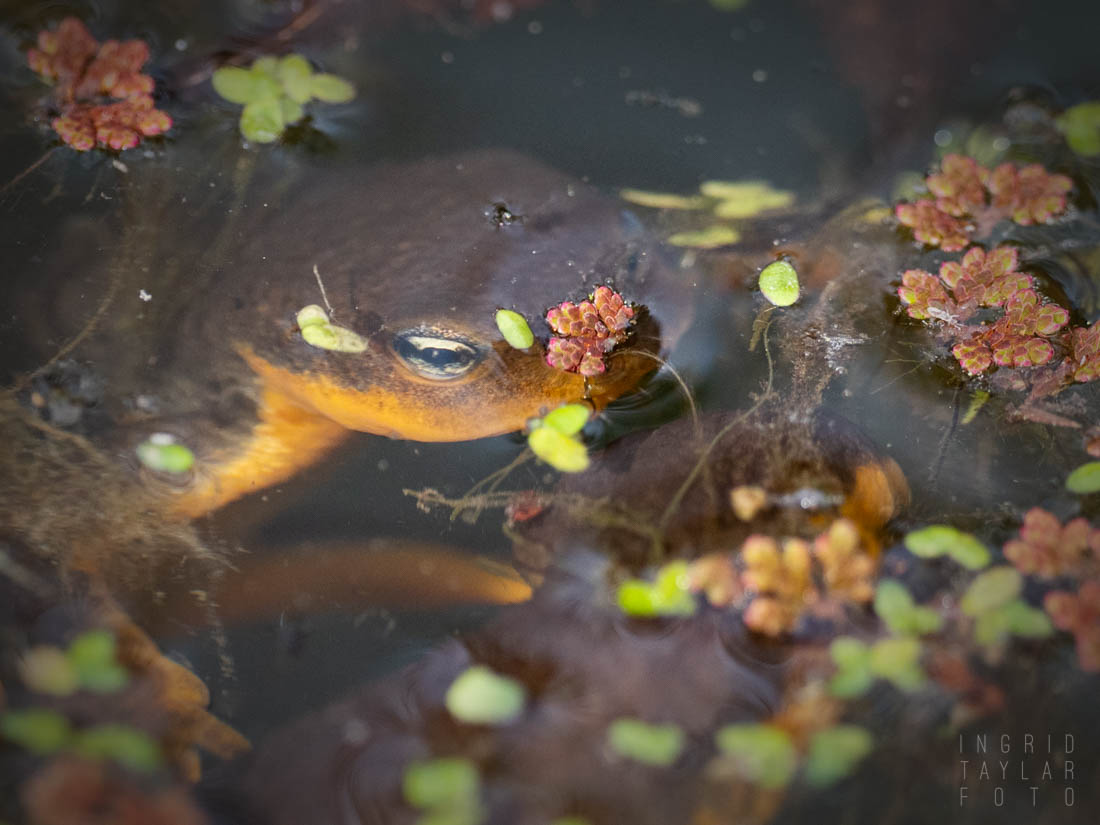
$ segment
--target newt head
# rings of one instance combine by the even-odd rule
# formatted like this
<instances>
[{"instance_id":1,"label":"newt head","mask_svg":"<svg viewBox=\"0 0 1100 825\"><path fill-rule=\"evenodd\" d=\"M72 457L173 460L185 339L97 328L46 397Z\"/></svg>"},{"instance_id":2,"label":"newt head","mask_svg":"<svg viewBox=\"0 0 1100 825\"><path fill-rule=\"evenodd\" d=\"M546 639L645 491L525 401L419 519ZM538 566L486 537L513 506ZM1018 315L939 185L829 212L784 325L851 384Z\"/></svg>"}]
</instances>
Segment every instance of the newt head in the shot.
<instances>
[{"instance_id":1,"label":"newt head","mask_svg":"<svg viewBox=\"0 0 1100 825\"><path fill-rule=\"evenodd\" d=\"M661 266L644 236L618 205L585 185L513 152L491 151L379 168L312 181L307 191L245 224L246 242L229 277L233 302L225 328L233 330L233 346L268 388L348 429L422 441L459 441L522 429L527 419L557 405L587 397L599 408L631 388L657 365L652 357L660 349L660 326L655 313L642 311L627 341L611 355L606 372L589 380L547 365L545 347L551 333L544 320L548 309L564 300L580 301L605 283L620 291L626 300L644 306L654 294ZM333 323L357 336L353 352L311 345L302 334L296 315L306 305L325 303ZM495 314L502 307L523 315L537 339L526 351L509 346L496 325Z\"/></svg>"}]
</instances>

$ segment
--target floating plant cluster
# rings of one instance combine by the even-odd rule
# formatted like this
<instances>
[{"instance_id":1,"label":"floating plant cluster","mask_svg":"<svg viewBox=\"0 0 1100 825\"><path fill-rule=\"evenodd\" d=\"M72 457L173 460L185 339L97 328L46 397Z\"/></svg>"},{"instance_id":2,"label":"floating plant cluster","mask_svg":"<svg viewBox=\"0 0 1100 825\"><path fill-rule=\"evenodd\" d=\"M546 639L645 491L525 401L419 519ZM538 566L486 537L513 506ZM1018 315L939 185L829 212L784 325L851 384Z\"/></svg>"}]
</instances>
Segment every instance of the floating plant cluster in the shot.
<instances>
[{"instance_id":1,"label":"floating plant cluster","mask_svg":"<svg viewBox=\"0 0 1100 825\"><path fill-rule=\"evenodd\" d=\"M606 371L604 356L625 339L635 313L632 307L626 304L620 294L605 286L599 286L588 299L576 304L566 301L548 311L545 320L555 334L549 341L546 358L548 365L567 372L574 372L586 377L593 377Z\"/></svg>"},{"instance_id":2,"label":"floating plant cluster","mask_svg":"<svg viewBox=\"0 0 1100 825\"><path fill-rule=\"evenodd\" d=\"M136 147L144 138L162 134L172 127L172 120L166 113L155 108L152 96L154 85L152 77L140 71L150 56L148 45L140 40L98 42L79 19L67 17L55 29L38 32L37 46L27 52L28 64L41 78L54 86L52 107L59 113L51 119L51 126L64 143L79 151L88 151L97 145L119 151Z\"/></svg>"},{"instance_id":3,"label":"floating plant cluster","mask_svg":"<svg viewBox=\"0 0 1100 825\"><path fill-rule=\"evenodd\" d=\"M256 59L248 69L230 66L220 68L211 76L214 89L224 100L244 106L239 122L241 134L248 140L259 143L270 143L278 140L289 126L301 120L305 114L304 106L314 99L332 103L346 103L355 97L354 87L344 79L331 74L315 72L307 59L300 55L292 54L279 58L267 56Z\"/></svg>"},{"instance_id":4,"label":"floating plant cluster","mask_svg":"<svg viewBox=\"0 0 1100 825\"><path fill-rule=\"evenodd\" d=\"M1008 219L1022 225L1047 223L1066 210L1066 196L1074 184L1066 175L1048 173L1041 165L1033 164L1021 167L1007 162L990 171L969 157L951 153L943 159L940 172L927 176L925 184L932 197L898 205L894 211L900 223L912 229L916 240L927 245L940 247L947 252L964 250L974 238L985 238L998 222Z\"/></svg>"}]
</instances>

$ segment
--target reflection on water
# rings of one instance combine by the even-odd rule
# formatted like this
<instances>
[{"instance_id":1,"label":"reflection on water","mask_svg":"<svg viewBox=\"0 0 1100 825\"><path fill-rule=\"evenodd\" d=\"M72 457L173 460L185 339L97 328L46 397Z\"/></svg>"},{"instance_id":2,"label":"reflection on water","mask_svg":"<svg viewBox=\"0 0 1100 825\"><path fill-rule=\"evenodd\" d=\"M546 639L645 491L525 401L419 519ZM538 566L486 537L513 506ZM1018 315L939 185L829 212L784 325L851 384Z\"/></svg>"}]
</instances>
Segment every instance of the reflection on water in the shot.
<instances>
[{"instance_id":1,"label":"reflection on water","mask_svg":"<svg viewBox=\"0 0 1100 825\"><path fill-rule=\"evenodd\" d=\"M902 4L734 3L388 3L226 4L199 16L186 4L78 9L96 36L147 39L161 106L176 122L170 135L116 156L52 146L47 88L25 68L23 49L60 14L50 6L4 7L2 104L23 114L3 125L3 337L0 710L5 711L0 820L74 822L60 798L139 795L168 822L195 822L197 804L221 822L766 822L1091 821L1096 801L1095 612L1086 582L1100 574L1100 540L1082 523L1061 534L1049 519L1097 518L1095 497L1067 492L1064 477L1088 459L1098 402L1091 383L1043 397L1008 383L1009 369L970 380L949 353L953 330L907 319L895 296L903 269L936 269L945 255L916 247L883 207L904 171L922 170L947 148L1048 165L1073 177L1070 215L1052 226L997 225L989 242L1019 244L1023 268L1080 329L1096 320L1095 162L1072 155L1052 125L1051 114L1088 97L1090 45L1067 3L1039 14L1007 4L994 15L935 2L919 13ZM233 107L209 90L211 69L291 49L358 87L354 104L309 106L310 118L272 146L242 145ZM627 343L608 357L609 371L588 383L545 364L546 309L609 282L640 308ZM662 242L713 217L623 203L620 187L691 194L709 179L761 179L799 194L797 206L736 223L741 243L711 252ZM59 752L90 752L80 733L106 721L150 731L180 776L197 775L193 743L209 751L197 789L159 798L129 778L66 762ZM525 454L525 419L585 395L598 412L585 428L593 469L563 477ZM474 662L517 680L527 699L522 716L500 727L461 723L445 705L449 685ZM117 633L119 659L137 675L119 694L54 689L73 674L57 658L80 630L105 625ZM960 550L920 559L904 536L935 523L970 532L991 554L1005 593L964 596L982 565ZM476 769L476 788L423 805L403 789L411 763L453 755ZM294 318L312 303L367 342L354 356L308 346ZM769 308L753 286L759 269L781 255L799 268L804 296L792 308ZM78 732L32 749L10 725L26 707L51 708ZM182 474L142 467L134 448L166 434L195 458ZM676 726L671 758L651 738L624 747L607 733L623 719ZM531 352L508 347L492 320L499 307L519 310L540 340ZM1035 506L1054 514L1014 552L1000 552ZM1058 569L1005 573L1023 552L1050 555ZM1076 596L1048 628L1039 608L1052 590ZM900 580L908 595L892 606L870 598L881 579ZM651 582L672 558L694 563L666 576L671 592ZM223 721L249 737L256 752L230 759L238 742Z\"/></svg>"}]
</instances>

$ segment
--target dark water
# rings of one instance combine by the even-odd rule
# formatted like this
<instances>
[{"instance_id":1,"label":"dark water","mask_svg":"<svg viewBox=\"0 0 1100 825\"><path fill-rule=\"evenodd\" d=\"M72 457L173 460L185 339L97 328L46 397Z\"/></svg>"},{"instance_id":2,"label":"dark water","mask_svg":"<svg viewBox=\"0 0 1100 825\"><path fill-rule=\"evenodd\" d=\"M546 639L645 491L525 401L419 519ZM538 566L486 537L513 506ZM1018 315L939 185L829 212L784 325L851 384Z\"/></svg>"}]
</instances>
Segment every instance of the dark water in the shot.
<instances>
[{"instance_id":1,"label":"dark water","mask_svg":"<svg viewBox=\"0 0 1100 825\"><path fill-rule=\"evenodd\" d=\"M189 4L3 4L0 101L8 115L0 129L3 290L0 342L5 385L15 386L82 326L102 298L102 284L80 277L83 259L116 254L123 241L109 233L128 216L134 191L200 199L207 185L229 204L239 158L258 153L257 181L275 193L283 180L467 150L501 147L518 150L612 195L623 187L691 193L703 179L762 179L797 193L807 212L767 223L729 261L703 252L683 276L701 284L697 321L671 355L705 414L748 408L770 372L761 347L747 348L761 300L748 286L773 249L808 243L844 205L864 196L890 197L896 173L926 168L940 142L977 124L1004 127L1006 111L1056 110L1100 94L1094 43L1100 15L1086 4L749 2L741 12L720 12L702 0L623 2L543 3L498 22L441 1L429 15L392 3L338 4L290 40L293 48L357 85L354 105L313 107L312 129L283 144L238 151L234 108L216 100L203 78L216 58L258 54L297 8L281 3L219 3L200 14ZM588 556L617 550L582 532L580 539L552 539L579 553L562 586L517 618L503 654L493 647L512 614L491 605L419 607L416 593L352 600L318 611L294 599L216 632L189 614L160 616L141 586L124 596L167 654L191 666L212 689L211 709L260 746L259 759L227 766L210 759L199 794L217 818L293 821L303 808L328 822L336 787L351 784L361 822L416 821L384 787L410 758L427 755L387 727L391 717L414 716L461 662L449 637L472 638L509 662L544 648L560 632L562 671L605 656L634 631L597 612L589 624L557 614L555 599L599 602L604 568ZM915 574L899 542L904 532L931 523L953 524L1000 548L1032 505L1061 516L1097 516L1096 497L1072 497L1061 485L1068 471L1086 460L1080 431L1006 418L1021 397L997 392L972 424L959 423L975 388L921 326L900 318L891 282L920 255L888 231L866 237L865 246L885 241L882 253L855 258L870 274L866 294L846 288L820 336L799 343L809 301L769 333L776 387L790 392L791 417L803 398L790 376L802 358L814 375L833 374L820 403L898 463L912 488L912 505L884 530L887 572L912 575L913 592L930 597L951 577L942 567ZM355 434L320 464L200 521L200 536L237 564L294 553L303 545L393 540L511 565L516 553L497 508L472 523L419 509L405 490L431 487L455 498L522 452L517 434L454 444L427 444ZM852 781L824 794L797 787L777 810L783 822L1024 822L1032 819L1021 780L1007 781L1017 808L994 806L989 787L961 806L949 778L959 759L943 696L914 701L881 685L850 717L875 730L878 749ZM36 30L70 12L82 16L96 35L148 38L163 106L177 122L169 138L122 154L123 173L100 152L77 156L62 146L20 178L54 143L35 107L44 92L21 55ZM1009 696L1008 710L965 729L968 735L1076 735L1075 805L1049 791L1038 808L1043 823L1094 822L1100 749L1095 678L1079 674L1065 636L1056 648L1010 647L1008 662L989 669ZM706 762L697 746L673 781L608 771L606 783L633 797L616 810L614 794L581 786L560 803L530 802L532 774L522 768L491 791L492 822L549 822L554 811L583 813L594 822L672 821L697 807L688 789ZM782 703L773 667L789 655L716 618L714 634L739 662L760 703L722 698L722 721L765 718ZM686 412L668 378L605 412L588 430L595 444L663 423ZM1097 320L1097 271L1086 264L1069 274L1050 264L1051 287L1067 294L1078 324ZM393 750L332 757L344 717L359 713L393 735ZM558 479L543 466L527 462L508 479L503 489L554 488ZM204 581L160 562L154 587L184 594ZM1095 216L1095 161L1077 169L1077 207ZM605 487L628 502L638 490L675 485L655 472ZM1086 384L1066 410L1094 425L1096 391ZM478 749L448 730L422 734L449 753ZM636 210L649 231L664 235L683 218ZM155 301L183 286L153 270L147 280ZM757 822L750 798L710 806ZM327 762L359 764L366 779L326 774ZM565 766L570 757L552 742L531 758ZM635 441L610 447L605 467L617 469ZM377 682L415 661L426 664L404 682ZM695 702L689 673L675 693L686 707ZM4 634L15 645L49 633L34 629ZM202 248L204 237L180 238L182 258ZM547 788L570 787L559 771L547 766ZM645 683L621 690L646 707ZM325 719L306 716L352 694ZM50 305L50 324L26 307ZM532 723L533 731L553 727L553 714ZM683 644L707 646L691 630ZM701 653L694 667L719 667ZM671 447L667 464L688 460Z\"/></svg>"}]
</instances>

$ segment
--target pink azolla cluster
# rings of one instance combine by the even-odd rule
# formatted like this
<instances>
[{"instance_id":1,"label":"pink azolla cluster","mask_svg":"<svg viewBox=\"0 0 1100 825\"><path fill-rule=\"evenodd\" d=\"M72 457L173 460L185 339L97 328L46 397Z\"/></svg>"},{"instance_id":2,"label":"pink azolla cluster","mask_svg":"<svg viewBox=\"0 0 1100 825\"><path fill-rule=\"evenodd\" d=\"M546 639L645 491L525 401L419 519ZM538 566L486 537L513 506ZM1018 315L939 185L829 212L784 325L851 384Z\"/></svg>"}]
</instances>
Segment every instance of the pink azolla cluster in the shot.
<instances>
[{"instance_id":1,"label":"pink azolla cluster","mask_svg":"<svg viewBox=\"0 0 1100 825\"><path fill-rule=\"evenodd\" d=\"M742 546L741 557L745 569L741 576L742 587L756 594L742 616L746 626L760 633L775 636L792 629L807 608L826 601L860 603L869 602L873 596L872 579L875 565L871 556L861 550L857 528L847 519L838 519L811 543L797 538L784 539L781 545L773 538L761 535L750 536ZM816 580L824 584L819 590ZM815 561L819 569L815 575Z\"/></svg>"},{"instance_id":2,"label":"pink azolla cluster","mask_svg":"<svg viewBox=\"0 0 1100 825\"><path fill-rule=\"evenodd\" d=\"M982 237L1000 220L1008 218L1022 225L1045 223L1066 210L1066 194L1072 189L1072 180L1064 175L1048 173L1041 165L1033 164L1021 167L1007 162L990 171L968 157L952 154L944 158L940 171L927 177L926 186L934 198L899 204L895 211L898 221L914 230L915 239L930 246L939 246L945 251L960 251L969 244L972 234Z\"/></svg>"},{"instance_id":3,"label":"pink azolla cluster","mask_svg":"<svg viewBox=\"0 0 1100 825\"><path fill-rule=\"evenodd\" d=\"M589 299L576 304L567 301L547 311L546 321L556 336L551 338L548 344L546 360L550 366L569 372L576 372L587 378L601 374L607 369L603 356L624 340L635 311L624 302L620 294L605 286L599 286Z\"/></svg>"},{"instance_id":4,"label":"pink azolla cluster","mask_svg":"<svg viewBox=\"0 0 1100 825\"><path fill-rule=\"evenodd\" d=\"M1062 307L1042 301L1032 286L1032 276L1017 271L1018 253L1014 247L1001 246L987 252L980 247L972 247L959 262L946 262L940 268L938 277L922 270L910 270L904 273L898 294L912 318L944 321L958 328L958 341L951 352L970 375L980 374L994 364L1007 367L1037 366L1051 362L1055 350L1048 339L1062 329L1069 320L1068 312ZM982 307L1001 308L1004 314L996 321L975 326L959 327Z\"/></svg>"},{"instance_id":5,"label":"pink azolla cluster","mask_svg":"<svg viewBox=\"0 0 1100 825\"><path fill-rule=\"evenodd\" d=\"M1018 537L1004 544L1004 555L1021 573L1049 578L1081 572L1082 564L1091 557L1100 562L1100 529L1093 528L1085 518L1081 517L1072 520L1063 526L1056 516L1041 508L1036 507L1026 512Z\"/></svg>"},{"instance_id":6,"label":"pink azolla cluster","mask_svg":"<svg viewBox=\"0 0 1100 825\"><path fill-rule=\"evenodd\" d=\"M78 151L88 151L98 144L116 150L124 150L138 145L142 138L161 134L171 128L172 120L167 114L155 108L151 94L154 87L154 79L140 71L149 58L149 47L141 40L117 41L112 39L100 45L77 18L64 18L56 29L39 32L37 48L30 49L27 54L29 66L45 80L54 84L60 113L50 124L64 142Z\"/></svg>"},{"instance_id":7,"label":"pink azolla cluster","mask_svg":"<svg viewBox=\"0 0 1100 825\"><path fill-rule=\"evenodd\" d=\"M1093 672L1100 671L1100 580L1093 579L1084 583L1076 594L1063 591L1048 593L1044 600L1044 608L1055 626L1074 635L1079 663L1082 670Z\"/></svg>"}]
</instances>

